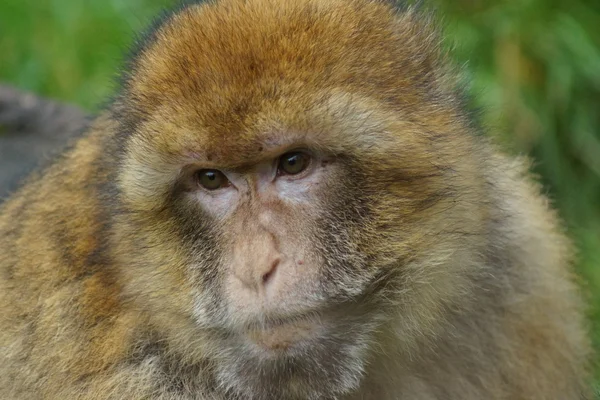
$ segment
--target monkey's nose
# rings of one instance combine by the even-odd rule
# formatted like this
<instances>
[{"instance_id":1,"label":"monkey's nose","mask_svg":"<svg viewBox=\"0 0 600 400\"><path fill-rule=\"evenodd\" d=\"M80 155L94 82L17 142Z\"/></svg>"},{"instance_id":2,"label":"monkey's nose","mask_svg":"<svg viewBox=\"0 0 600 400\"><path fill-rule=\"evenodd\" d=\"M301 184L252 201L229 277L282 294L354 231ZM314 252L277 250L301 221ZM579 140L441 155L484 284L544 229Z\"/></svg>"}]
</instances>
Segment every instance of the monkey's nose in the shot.
<instances>
[{"instance_id":1,"label":"monkey's nose","mask_svg":"<svg viewBox=\"0 0 600 400\"><path fill-rule=\"evenodd\" d=\"M279 256L269 261L255 261L251 259L246 263L238 268L235 274L236 277L247 287L258 292L259 294L263 294L267 286L274 280L281 260Z\"/></svg>"},{"instance_id":2,"label":"monkey's nose","mask_svg":"<svg viewBox=\"0 0 600 400\"><path fill-rule=\"evenodd\" d=\"M265 285L273 278L280 262L280 258L278 258L272 262L271 267L268 272L264 273L262 276L262 284Z\"/></svg>"}]
</instances>

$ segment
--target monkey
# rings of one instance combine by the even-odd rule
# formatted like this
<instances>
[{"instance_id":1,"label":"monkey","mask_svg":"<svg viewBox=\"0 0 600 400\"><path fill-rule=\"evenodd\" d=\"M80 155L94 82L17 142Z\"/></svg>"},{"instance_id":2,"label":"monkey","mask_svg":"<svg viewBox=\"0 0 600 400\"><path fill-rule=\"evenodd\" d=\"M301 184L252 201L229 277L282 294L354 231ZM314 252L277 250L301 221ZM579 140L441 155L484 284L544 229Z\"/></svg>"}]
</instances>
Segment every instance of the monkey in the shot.
<instances>
[{"instance_id":1,"label":"monkey","mask_svg":"<svg viewBox=\"0 0 600 400\"><path fill-rule=\"evenodd\" d=\"M53 155L60 152L86 125L87 117L85 113L77 107L44 98L6 86L0 86L0 200L8 196L11 191L18 187L18 183L33 170L41 168L46 160L51 160Z\"/></svg>"},{"instance_id":2,"label":"monkey","mask_svg":"<svg viewBox=\"0 0 600 400\"><path fill-rule=\"evenodd\" d=\"M582 301L571 270L574 251L555 212L528 171L528 161L508 156L483 134L464 98L459 73L449 60L435 17L427 10L381 0L219 0L207 2L192 1L166 14L138 41L124 69L118 94L69 148L7 198L0 211L0 397L4 399L359 400L591 399L588 378L590 354Z\"/></svg>"}]
</instances>

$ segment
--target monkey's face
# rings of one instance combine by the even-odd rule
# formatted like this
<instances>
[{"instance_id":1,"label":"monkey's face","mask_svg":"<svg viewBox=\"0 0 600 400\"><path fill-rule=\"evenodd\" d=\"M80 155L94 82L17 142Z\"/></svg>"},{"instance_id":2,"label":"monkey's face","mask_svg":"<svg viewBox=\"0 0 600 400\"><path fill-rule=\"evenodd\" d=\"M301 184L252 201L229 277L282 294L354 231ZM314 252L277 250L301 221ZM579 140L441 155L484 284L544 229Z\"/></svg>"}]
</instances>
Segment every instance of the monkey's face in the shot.
<instances>
[{"instance_id":1,"label":"monkey's face","mask_svg":"<svg viewBox=\"0 0 600 400\"><path fill-rule=\"evenodd\" d=\"M271 395L280 389L283 397L311 382L326 390L345 391L357 385L366 357L370 335L382 317L378 297L368 295L374 292L381 276L390 273L385 251L378 250L383 241L370 244L375 235L374 216L370 208L375 201L369 193L370 181L359 161L336 136L353 127L346 123L332 123L327 128L331 135L320 132L324 108L347 107L347 102L333 96L312 110L306 108L300 113L273 104L271 110L258 111L256 124L229 130L218 138L208 134L201 135L204 123L171 131L163 116L144 122L143 135L132 136L124 161L121 179L131 232L143 252L137 260L144 272L132 279L153 280L149 302L157 301L161 314L182 306L199 330L211 332L210 340L221 361L217 368L223 382L244 382L259 393L267 387ZM169 145L184 143L179 149L167 151L156 141L172 140ZM264 382L287 382L277 389ZM169 293L169 298L159 300L156 293ZM235 107L239 99L232 98L228 106ZM186 119L169 111L172 118ZM140 185L149 178L153 185ZM144 132L160 132L160 135L148 135ZM167 132L174 136L168 138L162 135Z\"/></svg>"},{"instance_id":2,"label":"monkey's face","mask_svg":"<svg viewBox=\"0 0 600 400\"><path fill-rule=\"evenodd\" d=\"M377 269L368 267L365 255L358 248L360 227L368 217L362 214L360 190L352 190L351 176L342 158L308 143L290 132L283 143L276 143L277 139L263 142L256 147L257 161L244 162L240 168L227 168L217 164L188 167L182 178L186 182L184 211L195 207L206 222L205 230L188 223L189 213L179 214L179 221L190 233L197 232L199 241L209 240L219 253L208 262L203 252L192 255L191 269L199 272L193 279L200 284L194 295L194 317L199 323L217 327L222 333L218 347L228 355L218 367L223 381L238 382L243 378L245 387L256 387L257 393L264 391L265 382L286 382L280 395L287 398L295 380L302 387L308 382L315 382L314 370L332 371L322 376L323 382L338 382L337 389L356 385L363 360L355 355L366 350L367 335L373 328L375 313L368 322L364 319L368 305L359 300L374 279ZM268 385L271 396L279 390ZM246 148L245 156L254 152ZM349 337L342 332L353 332ZM337 373L343 367L346 373Z\"/></svg>"},{"instance_id":3,"label":"monkey's face","mask_svg":"<svg viewBox=\"0 0 600 400\"><path fill-rule=\"evenodd\" d=\"M453 291L451 271L424 270L423 263L441 265L454 237L445 229L467 230L462 214L448 212L456 203L451 196L456 175L467 176L468 161L454 162L464 150L456 132L464 128L438 86L429 31L415 34L414 14L399 17L390 7L378 2L331 2L331 9L322 10L323 2L279 2L271 8L266 0L241 1L229 0L209 5L191 6L165 22L139 54L114 112L120 122L123 149L118 180L122 210L120 244L128 249L126 274L131 295L143 300L152 313L192 355L220 360L215 368L221 384L235 391L252 390L256 398L293 398L305 390L320 398L356 388L369 353L369 339L391 311L389 306L402 304L408 327L422 306L436 310L435 299ZM181 321L191 321L185 331Z\"/></svg>"},{"instance_id":4,"label":"monkey's face","mask_svg":"<svg viewBox=\"0 0 600 400\"><path fill-rule=\"evenodd\" d=\"M372 270L367 267L364 256L357 247L359 232L356 228L364 224L365 215L360 214L360 190L351 190L347 168L339 157L310 145L299 136L288 134L271 136L271 140L257 139L254 149L247 148L240 153L239 165L232 165L233 150L224 158L213 151L213 161L207 162L197 153L198 159L184 167L179 177L180 192L175 195L181 203L175 210L175 218L190 238L189 249L208 243L213 247L209 258L203 250L190 253L193 265L200 273L195 279L203 283L196 305L198 318L205 318L203 310L217 307L212 299L218 299L219 314L216 323L222 323L251 343L267 350L292 351L297 343L315 338L326 331L327 320L325 314L335 311L335 304L356 299L373 278ZM204 295L207 291L213 292L209 298ZM223 150L228 144L224 143L218 146Z\"/></svg>"}]
</instances>

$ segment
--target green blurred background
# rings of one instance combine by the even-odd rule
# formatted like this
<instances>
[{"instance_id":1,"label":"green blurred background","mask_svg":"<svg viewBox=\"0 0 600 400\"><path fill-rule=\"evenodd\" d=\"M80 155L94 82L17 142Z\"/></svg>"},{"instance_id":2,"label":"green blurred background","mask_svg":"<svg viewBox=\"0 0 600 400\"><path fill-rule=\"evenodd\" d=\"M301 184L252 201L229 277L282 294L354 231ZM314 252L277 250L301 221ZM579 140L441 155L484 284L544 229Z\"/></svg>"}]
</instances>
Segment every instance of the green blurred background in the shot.
<instances>
[{"instance_id":1,"label":"green blurred background","mask_svg":"<svg viewBox=\"0 0 600 400\"><path fill-rule=\"evenodd\" d=\"M565 221L570 234L580 249L577 269L590 305L589 313L595 347L600 350L600 0L430 0L438 10L445 27L448 46L452 48L458 64L464 66L465 80L472 94L473 106L481 109L481 121L506 150L518 154L530 154L536 160L535 169ZM114 80L126 49L137 32L164 6L172 4L173 0L1 0L0 5L0 80L31 91L78 104L90 110L97 110L115 90ZM596 368L595 380L600 388L600 368Z\"/></svg>"}]
</instances>

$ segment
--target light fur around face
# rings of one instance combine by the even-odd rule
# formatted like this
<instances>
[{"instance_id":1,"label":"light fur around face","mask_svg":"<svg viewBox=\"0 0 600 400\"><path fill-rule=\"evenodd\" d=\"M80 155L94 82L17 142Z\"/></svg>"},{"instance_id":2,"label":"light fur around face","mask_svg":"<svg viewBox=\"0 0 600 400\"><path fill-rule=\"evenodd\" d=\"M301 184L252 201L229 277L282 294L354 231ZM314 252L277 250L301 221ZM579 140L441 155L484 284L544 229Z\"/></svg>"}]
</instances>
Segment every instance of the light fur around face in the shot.
<instances>
[{"instance_id":1,"label":"light fur around face","mask_svg":"<svg viewBox=\"0 0 600 400\"><path fill-rule=\"evenodd\" d=\"M2 206L0 216L0 307L0 393L2 398L93 399L149 398L166 399L417 399L580 399L588 396L585 369L589 351L581 317L579 297L570 277L571 250L538 187L530 182L522 162L505 158L479 134L469 118L429 17L417 11L374 0L223 0L188 5L170 14L148 34L130 61L119 97L80 140L37 179L33 179ZM299 171L286 172L285 162L306 162Z\"/></svg>"}]
</instances>

